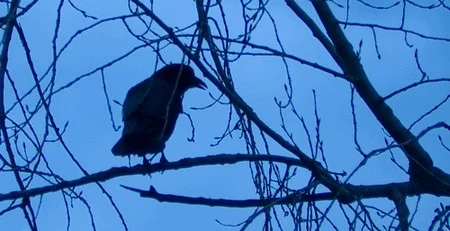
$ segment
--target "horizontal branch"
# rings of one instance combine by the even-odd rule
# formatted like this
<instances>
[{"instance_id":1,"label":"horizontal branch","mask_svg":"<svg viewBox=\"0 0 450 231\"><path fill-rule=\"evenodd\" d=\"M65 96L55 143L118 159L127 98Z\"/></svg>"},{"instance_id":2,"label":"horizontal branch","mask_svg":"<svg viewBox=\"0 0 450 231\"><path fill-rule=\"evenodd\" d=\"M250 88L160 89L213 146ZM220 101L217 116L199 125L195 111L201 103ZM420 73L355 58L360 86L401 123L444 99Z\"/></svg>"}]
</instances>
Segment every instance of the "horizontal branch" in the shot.
<instances>
[{"instance_id":1,"label":"horizontal branch","mask_svg":"<svg viewBox=\"0 0 450 231\"><path fill-rule=\"evenodd\" d=\"M125 186L121 186L127 189L139 193L141 197L152 198L157 200L160 202L178 203L194 205L200 205L211 206L244 208L249 207L263 207L276 205L289 204L293 204L301 202L308 202L330 200L336 199L332 193L304 194L301 192L291 194L285 197L279 198L257 199L236 200L224 199L216 199L200 197L191 197L167 194L162 194L157 192L153 186L148 190L142 190Z\"/></svg>"},{"instance_id":2,"label":"horizontal branch","mask_svg":"<svg viewBox=\"0 0 450 231\"><path fill-rule=\"evenodd\" d=\"M32 197L69 188L96 182L103 182L118 177L130 175L149 174L157 172L181 169L189 168L199 166L215 165L234 164L240 162L252 162L263 161L280 163L292 166L304 167L302 162L297 159L280 156L270 155L259 155L237 154L221 154L210 156L182 159L178 161L142 165L142 164L129 167L114 167L110 169L89 175L70 181L64 181L51 185L20 191L15 191L4 194L0 194L0 201L11 200L27 197Z\"/></svg>"},{"instance_id":3,"label":"horizontal branch","mask_svg":"<svg viewBox=\"0 0 450 231\"><path fill-rule=\"evenodd\" d=\"M337 199L336 194L329 192L312 194L308 194L303 191L299 191L291 194L285 197L277 198L255 199L238 200L206 198L202 197L191 197L169 194L158 193L152 185L149 190L143 190L121 185L125 188L131 191L139 193L141 197L154 199L160 202L179 203L183 204L196 205L243 208L250 207L262 207L278 205L296 204L298 203L307 202L328 201ZM427 193L439 196L450 196L449 193L438 192L430 188L425 188L410 182L403 182L399 183L393 183L378 185L357 185L345 184L341 187L344 187L353 194L353 199L345 201L340 199L340 202L344 204L349 204L357 200L379 198L384 198L392 200L399 194L405 197L408 196L414 196Z\"/></svg>"},{"instance_id":4,"label":"horizontal branch","mask_svg":"<svg viewBox=\"0 0 450 231\"><path fill-rule=\"evenodd\" d=\"M297 159L287 157L271 155L228 154L227 154L220 154L203 157L189 158L182 159L178 161L143 165L141 164L130 167L116 167L73 180L60 182L55 184L21 191L15 191L4 194L0 194L0 201L13 200L26 197L32 197L65 189L97 182L103 182L118 177L132 175L142 175L165 171L182 169L200 166L235 164L239 162L249 162L264 161L285 164L291 166L305 167L301 161ZM195 198L180 196L160 194L155 192L145 191L125 187L131 190L139 192L144 197L150 197L163 202L168 202L205 205L210 206L243 207L259 207L271 204L287 204L312 201L333 200L337 198L334 193L323 193L310 195L297 193L281 198L272 198L261 200L235 200ZM350 200L344 200L338 195L339 200L343 203L351 203L357 199L380 198L390 198L393 191L399 191L408 196L413 196L427 193L439 196L450 196L449 191L435 188L425 188L413 183L405 182L403 183L393 183L381 185L363 185L357 186L349 184L340 185L340 187L352 195L352 199L345 197Z\"/></svg>"},{"instance_id":5,"label":"horizontal branch","mask_svg":"<svg viewBox=\"0 0 450 231\"><path fill-rule=\"evenodd\" d=\"M415 31L413 30L406 29L401 26L397 27L391 27L377 24L367 23L363 23L343 21L335 20L340 24L346 26L356 26L363 27L376 28L388 31L398 31L415 35L422 38L427 39L433 40L446 42L450 42L450 38L440 37L429 36Z\"/></svg>"}]
</instances>

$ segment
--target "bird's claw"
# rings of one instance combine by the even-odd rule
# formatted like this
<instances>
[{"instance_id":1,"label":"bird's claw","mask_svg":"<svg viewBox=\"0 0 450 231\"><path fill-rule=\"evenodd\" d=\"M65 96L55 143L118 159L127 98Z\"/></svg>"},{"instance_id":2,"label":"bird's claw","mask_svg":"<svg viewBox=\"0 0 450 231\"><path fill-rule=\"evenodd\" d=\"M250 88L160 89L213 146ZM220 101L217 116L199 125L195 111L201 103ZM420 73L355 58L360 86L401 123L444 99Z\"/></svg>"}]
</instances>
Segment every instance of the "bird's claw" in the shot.
<instances>
[{"instance_id":1,"label":"bird's claw","mask_svg":"<svg viewBox=\"0 0 450 231\"><path fill-rule=\"evenodd\" d=\"M165 164L169 163L164 154L165 153L162 153L159 163L164 164Z\"/></svg>"}]
</instances>

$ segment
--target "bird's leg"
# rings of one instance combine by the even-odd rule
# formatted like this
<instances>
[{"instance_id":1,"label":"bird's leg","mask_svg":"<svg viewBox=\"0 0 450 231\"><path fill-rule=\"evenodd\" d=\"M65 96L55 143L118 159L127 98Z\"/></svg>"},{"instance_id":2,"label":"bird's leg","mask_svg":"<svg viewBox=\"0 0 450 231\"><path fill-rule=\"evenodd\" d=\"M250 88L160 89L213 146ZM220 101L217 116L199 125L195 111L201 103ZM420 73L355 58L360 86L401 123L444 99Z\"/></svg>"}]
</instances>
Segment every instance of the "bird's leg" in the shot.
<instances>
[{"instance_id":1,"label":"bird's leg","mask_svg":"<svg viewBox=\"0 0 450 231\"><path fill-rule=\"evenodd\" d=\"M163 151L161 151L161 157L159 163L164 165L165 164L169 163L165 156ZM164 168L161 172L162 175L164 172Z\"/></svg>"},{"instance_id":2,"label":"bird's leg","mask_svg":"<svg viewBox=\"0 0 450 231\"><path fill-rule=\"evenodd\" d=\"M154 155L149 159L146 158L146 155L143 156L143 165L149 166L150 165L152 160L156 157L156 154L152 154Z\"/></svg>"},{"instance_id":3,"label":"bird's leg","mask_svg":"<svg viewBox=\"0 0 450 231\"><path fill-rule=\"evenodd\" d=\"M151 162L155 156L154 154L150 159L149 161L146 156L147 155L143 155L143 166L146 168L150 169ZM148 174L148 175L151 179L151 174L149 173Z\"/></svg>"},{"instance_id":4,"label":"bird's leg","mask_svg":"<svg viewBox=\"0 0 450 231\"><path fill-rule=\"evenodd\" d=\"M163 164L168 163L168 161L165 156L163 150L161 153L160 163Z\"/></svg>"},{"instance_id":5,"label":"bird's leg","mask_svg":"<svg viewBox=\"0 0 450 231\"><path fill-rule=\"evenodd\" d=\"M151 166L150 165L150 161L152 160L149 161L144 154L143 159L143 165L147 167Z\"/></svg>"}]
</instances>

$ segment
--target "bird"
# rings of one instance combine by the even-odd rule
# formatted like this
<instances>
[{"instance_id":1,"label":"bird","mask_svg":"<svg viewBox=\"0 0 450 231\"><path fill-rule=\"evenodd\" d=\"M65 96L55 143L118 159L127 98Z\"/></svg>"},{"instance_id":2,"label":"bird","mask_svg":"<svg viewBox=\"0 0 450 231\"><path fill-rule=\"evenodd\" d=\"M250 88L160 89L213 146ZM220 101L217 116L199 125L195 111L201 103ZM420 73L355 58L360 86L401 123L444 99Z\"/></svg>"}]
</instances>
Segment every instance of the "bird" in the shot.
<instances>
[{"instance_id":1,"label":"bird","mask_svg":"<svg viewBox=\"0 0 450 231\"><path fill-rule=\"evenodd\" d=\"M196 77L194 71L190 66L182 64L169 64L158 70L150 77L137 84L128 91L122 107L122 120L124 124L122 135L116 144L112 147L111 152L117 156L125 156L136 155L145 157L146 154L157 154L164 151L166 141L170 138L174 130L179 114L183 112L182 105L182 101L184 93L191 88L199 88L205 90L207 87L203 81ZM161 157L165 159L164 152Z\"/></svg>"}]
</instances>

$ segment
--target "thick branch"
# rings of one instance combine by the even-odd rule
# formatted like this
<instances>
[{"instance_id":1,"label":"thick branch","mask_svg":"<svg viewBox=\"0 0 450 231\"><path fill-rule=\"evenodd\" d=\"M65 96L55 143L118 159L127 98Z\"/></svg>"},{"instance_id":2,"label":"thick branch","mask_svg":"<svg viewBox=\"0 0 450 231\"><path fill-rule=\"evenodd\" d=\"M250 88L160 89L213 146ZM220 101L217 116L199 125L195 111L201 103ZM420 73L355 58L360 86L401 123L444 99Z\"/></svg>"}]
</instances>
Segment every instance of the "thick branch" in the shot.
<instances>
[{"instance_id":1,"label":"thick branch","mask_svg":"<svg viewBox=\"0 0 450 231\"><path fill-rule=\"evenodd\" d=\"M396 190L391 194L391 199L394 203L397 209L397 217L398 215L400 226L399 224L400 230L405 231L409 230L409 224L408 220L409 214L409 210L406 203L406 195L405 195L397 190Z\"/></svg>"},{"instance_id":2,"label":"thick branch","mask_svg":"<svg viewBox=\"0 0 450 231\"><path fill-rule=\"evenodd\" d=\"M354 79L353 83L357 91L381 124L385 128L398 144L405 144L401 147L409 161L411 178L416 180L423 179L419 182L427 183L423 178L428 179L432 178L444 184L449 183L438 179L433 174L433 162L430 156L419 143L416 138L400 121L394 114L392 110L383 100L371 83L368 78L357 56L354 52L352 46L345 36L332 12L326 2L321 0L316 0L312 2L335 47L335 48L341 59L340 65L346 75Z\"/></svg>"},{"instance_id":3,"label":"thick branch","mask_svg":"<svg viewBox=\"0 0 450 231\"><path fill-rule=\"evenodd\" d=\"M340 63L340 59L332 43L321 30L317 25L306 12L302 10L298 4L293 0L285 0L286 3L295 14L306 24L313 34L313 36L317 38L327 51L332 57L335 61L336 63Z\"/></svg>"},{"instance_id":4,"label":"thick branch","mask_svg":"<svg viewBox=\"0 0 450 231\"><path fill-rule=\"evenodd\" d=\"M52 185L21 191L16 191L5 194L0 194L0 201L11 200L28 197L32 197L56 191L97 182L103 182L118 177L130 175L149 174L165 171L182 169L202 166L232 164L250 161L254 162L259 161L263 161L280 163L292 166L305 167L303 163L297 159L280 156L269 155L229 154L218 154L220 155L192 158L186 158L178 161L152 164L146 165L138 165L130 167L116 167L86 176L70 181L65 181ZM433 191L433 189L421 187L419 184L408 182L402 183L394 183L381 185L357 186L349 184L341 185L342 190L350 192L354 196L346 200L339 200L343 203L351 203L357 199L370 198L390 198L394 191L398 191L407 196L413 196L426 193L432 194L438 196L450 196L450 193L446 193L442 191ZM278 198L272 200L286 200L277 203L289 203L313 200L331 200L336 199L335 193L323 193L321 194L314 194L309 197L302 194L300 199L298 194L293 194L285 198ZM183 203L181 197L176 196L174 197L162 197L161 201L176 202ZM255 206L261 206L270 201L250 200L250 203ZM217 206L223 206L218 203ZM209 205L207 203L202 204Z\"/></svg>"},{"instance_id":5,"label":"thick branch","mask_svg":"<svg viewBox=\"0 0 450 231\"><path fill-rule=\"evenodd\" d=\"M227 154L222 154L218 155L193 158L185 158L175 162L159 163L147 165L138 165L131 167L118 167L92 174L70 181L65 181L52 185L20 191L16 191L5 194L0 194L0 201L11 200L21 198L32 197L64 189L83 185L96 182L103 182L117 177L130 175L145 174L149 174L158 172L188 168L199 166L233 164L240 162L251 161L264 161L282 163L292 166L304 167L303 163L297 159L280 156L268 155L259 155L237 154L233 155Z\"/></svg>"}]
</instances>

